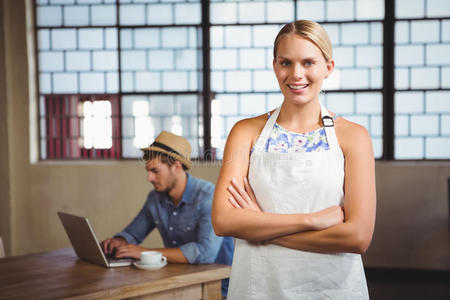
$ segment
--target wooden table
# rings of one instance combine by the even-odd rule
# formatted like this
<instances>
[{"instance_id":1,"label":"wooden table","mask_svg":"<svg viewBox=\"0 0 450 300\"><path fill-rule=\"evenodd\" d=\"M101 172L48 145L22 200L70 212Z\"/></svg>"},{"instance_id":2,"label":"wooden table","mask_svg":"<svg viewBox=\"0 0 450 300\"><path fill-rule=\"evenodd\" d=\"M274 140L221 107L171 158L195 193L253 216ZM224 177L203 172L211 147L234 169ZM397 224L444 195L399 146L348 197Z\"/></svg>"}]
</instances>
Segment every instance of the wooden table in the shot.
<instances>
[{"instance_id":1,"label":"wooden table","mask_svg":"<svg viewBox=\"0 0 450 300\"><path fill-rule=\"evenodd\" d=\"M141 299L221 299L221 279L229 277L231 268L229 266L213 264L207 265L169 264L164 268L153 271L140 270L133 266L114 268L106 268L80 260L75 254L72 248L42 253L0 259L0 299L122 299L126 298Z\"/></svg>"}]
</instances>

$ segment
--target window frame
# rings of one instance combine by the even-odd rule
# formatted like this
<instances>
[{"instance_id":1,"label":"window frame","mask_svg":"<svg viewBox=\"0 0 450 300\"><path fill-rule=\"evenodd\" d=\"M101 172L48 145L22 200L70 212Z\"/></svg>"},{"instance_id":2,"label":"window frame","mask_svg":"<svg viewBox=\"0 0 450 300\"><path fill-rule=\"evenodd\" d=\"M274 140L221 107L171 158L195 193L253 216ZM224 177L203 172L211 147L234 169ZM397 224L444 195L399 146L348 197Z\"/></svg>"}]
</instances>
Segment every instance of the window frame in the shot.
<instances>
[{"instance_id":1,"label":"window frame","mask_svg":"<svg viewBox=\"0 0 450 300\"><path fill-rule=\"evenodd\" d=\"M133 26L120 24L120 2L116 0L116 24L112 26L97 25L89 26L67 26L63 25L59 27L37 25L37 0L33 0L34 28L34 40L35 58L37 74L36 83L39 99L45 95L40 92L39 77L39 68L38 29L70 28L113 28L117 30L118 76L118 93L108 93L118 97L120 145L122 141L121 117L122 118L121 100L123 95L137 95L141 94L150 95L197 94L201 99L198 112L199 122L203 124L203 135L198 135L198 141L203 144L203 156L201 152L195 161L215 161L215 150L211 145L211 102L215 94L211 89L211 49L210 32L212 26L267 25L279 25L279 23L243 23L212 24L210 18L210 5L213 1L201 1L201 22L197 24L145 25L139 25ZM181 27L195 27L201 34L201 61L198 66L200 79L197 91L163 91L142 93L138 92L122 92L121 43L121 29L130 28L142 28ZM450 91L450 88L423 89L395 89L395 26L398 21L433 20L450 20L450 16L442 17L405 18L397 19L395 13L395 0L384 0L384 19L341 21L330 21L318 22L322 24L340 24L360 22L381 22L383 31L382 49L383 55L382 87L378 89L349 89L327 90L327 93L378 92L382 93L382 156L376 160L385 161L449 161L450 157L442 159L395 159L395 112L394 108L395 102L394 97L396 92L409 91ZM42 137L39 133L39 160L47 160L53 158L42 158L41 145ZM294 20L298 18L297 1L291 0L294 5ZM114 159L133 160L133 158L124 158L122 153ZM41 120L41 112L38 108L38 121ZM71 94L71 95L86 96L86 93ZM98 94L88 94L93 96ZM122 151L122 145L119 150Z\"/></svg>"}]
</instances>

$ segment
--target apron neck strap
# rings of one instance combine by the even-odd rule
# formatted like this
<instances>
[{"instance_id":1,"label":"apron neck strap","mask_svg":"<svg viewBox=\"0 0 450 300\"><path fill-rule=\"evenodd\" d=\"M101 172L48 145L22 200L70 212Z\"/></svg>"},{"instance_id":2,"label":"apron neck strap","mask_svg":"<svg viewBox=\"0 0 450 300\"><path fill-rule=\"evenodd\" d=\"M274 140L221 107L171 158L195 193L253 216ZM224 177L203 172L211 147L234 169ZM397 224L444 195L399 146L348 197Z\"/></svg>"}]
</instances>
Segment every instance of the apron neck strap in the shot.
<instances>
[{"instance_id":1,"label":"apron neck strap","mask_svg":"<svg viewBox=\"0 0 450 300\"><path fill-rule=\"evenodd\" d=\"M321 116L327 139L330 149L330 150L335 151L340 151L340 146L338 142L334 127L334 121L329 112L321 103Z\"/></svg>"},{"instance_id":2,"label":"apron neck strap","mask_svg":"<svg viewBox=\"0 0 450 300\"><path fill-rule=\"evenodd\" d=\"M256 142L254 152L258 152L264 149L266 142L270 136L272 129L275 124L281 109L281 105L273 112L268 120L265 125L261 133Z\"/></svg>"}]
</instances>

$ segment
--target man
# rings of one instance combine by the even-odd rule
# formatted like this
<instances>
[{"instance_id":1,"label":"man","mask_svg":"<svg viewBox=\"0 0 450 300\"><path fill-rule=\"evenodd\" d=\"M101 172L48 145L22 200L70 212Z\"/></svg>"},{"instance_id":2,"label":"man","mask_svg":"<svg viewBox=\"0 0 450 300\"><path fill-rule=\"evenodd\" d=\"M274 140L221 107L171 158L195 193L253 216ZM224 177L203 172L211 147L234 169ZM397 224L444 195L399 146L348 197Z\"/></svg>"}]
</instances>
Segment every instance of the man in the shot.
<instances>
[{"instance_id":1,"label":"man","mask_svg":"<svg viewBox=\"0 0 450 300\"><path fill-rule=\"evenodd\" d=\"M217 263L231 265L234 245L232 237L219 237L215 235L211 222L211 209L214 187L212 183L194 177L186 172L191 166L190 156L192 148L186 139L166 131L162 131L155 141L147 148L143 149L148 181L152 183L154 190L150 192L142 209L134 219L124 230L113 237L101 242L101 247L105 253L114 253L116 258L125 257L141 258L141 252L149 249L138 246L155 227L159 230L166 248L150 249L161 252L166 257L169 263L187 263L196 264ZM222 283L222 294L226 296L229 281L225 279Z\"/></svg>"}]
</instances>

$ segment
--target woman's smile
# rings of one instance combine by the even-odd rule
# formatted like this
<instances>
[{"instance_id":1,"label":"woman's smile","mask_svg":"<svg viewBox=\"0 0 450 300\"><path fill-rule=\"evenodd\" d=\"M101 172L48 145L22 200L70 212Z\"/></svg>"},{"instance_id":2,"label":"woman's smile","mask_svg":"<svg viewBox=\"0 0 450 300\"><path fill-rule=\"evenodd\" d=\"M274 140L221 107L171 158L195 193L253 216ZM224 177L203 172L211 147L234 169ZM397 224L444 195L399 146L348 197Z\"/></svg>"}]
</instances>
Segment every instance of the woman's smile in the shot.
<instances>
[{"instance_id":1,"label":"woman's smile","mask_svg":"<svg viewBox=\"0 0 450 300\"><path fill-rule=\"evenodd\" d=\"M333 60L327 63L320 49L310 40L294 34L290 34L283 38L280 42L273 64L275 73L282 92L286 100L295 104L305 104L318 99L323 80L330 74L334 66Z\"/></svg>"},{"instance_id":2,"label":"woman's smile","mask_svg":"<svg viewBox=\"0 0 450 300\"><path fill-rule=\"evenodd\" d=\"M288 86L292 93L301 94L305 92L309 85L310 84L288 84Z\"/></svg>"}]
</instances>

